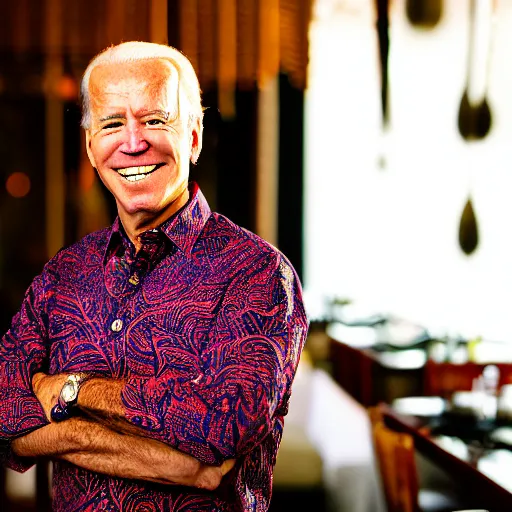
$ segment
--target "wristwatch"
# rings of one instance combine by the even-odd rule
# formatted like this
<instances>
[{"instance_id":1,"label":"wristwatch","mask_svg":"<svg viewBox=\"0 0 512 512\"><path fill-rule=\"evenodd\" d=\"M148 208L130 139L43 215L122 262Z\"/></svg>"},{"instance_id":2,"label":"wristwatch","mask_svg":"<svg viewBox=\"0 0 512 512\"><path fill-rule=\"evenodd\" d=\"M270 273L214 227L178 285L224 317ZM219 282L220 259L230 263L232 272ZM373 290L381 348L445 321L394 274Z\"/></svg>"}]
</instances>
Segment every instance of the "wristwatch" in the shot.
<instances>
[{"instance_id":1,"label":"wristwatch","mask_svg":"<svg viewBox=\"0 0 512 512\"><path fill-rule=\"evenodd\" d=\"M57 422L62 421L71 417L73 409L76 405L78 400L78 395L82 384L86 381L88 377L87 374L77 373L75 374L70 374L67 378L60 392L57 404L51 409L51 416L52 420Z\"/></svg>"}]
</instances>

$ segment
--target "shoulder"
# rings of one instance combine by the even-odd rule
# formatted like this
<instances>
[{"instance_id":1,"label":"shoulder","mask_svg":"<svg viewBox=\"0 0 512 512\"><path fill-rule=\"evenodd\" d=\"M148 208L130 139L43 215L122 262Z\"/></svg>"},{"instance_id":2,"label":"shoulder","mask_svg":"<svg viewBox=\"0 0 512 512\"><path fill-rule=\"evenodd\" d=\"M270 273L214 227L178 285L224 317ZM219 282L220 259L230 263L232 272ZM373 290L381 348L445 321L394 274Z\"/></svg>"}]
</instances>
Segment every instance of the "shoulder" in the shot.
<instances>
[{"instance_id":1,"label":"shoulder","mask_svg":"<svg viewBox=\"0 0 512 512\"><path fill-rule=\"evenodd\" d=\"M208 220L202 233L200 243L210 247L212 239L217 241L218 251L219 255L226 257L227 255L253 259L267 258L274 259L279 259L282 255L277 248L254 233L236 224L222 214L213 212Z\"/></svg>"},{"instance_id":2,"label":"shoulder","mask_svg":"<svg viewBox=\"0 0 512 512\"><path fill-rule=\"evenodd\" d=\"M289 261L280 250L256 234L236 224L226 217L218 213L212 213L206 224L202 234L200 242L203 246L213 248L219 261L224 260L230 261L233 267L249 273L265 271L265 273L276 275L284 275L297 281L296 273Z\"/></svg>"},{"instance_id":3,"label":"shoulder","mask_svg":"<svg viewBox=\"0 0 512 512\"><path fill-rule=\"evenodd\" d=\"M43 274L53 274L67 271L73 274L85 267L89 268L102 265L105 250L109 240L111 228L105 228L91 233L71 245L64 247L58 251L56 255L52 257L44 267Z\"/></svg>"},{"instance_id":4,"label":"shoulder","mask_svg":"<svg viewBox=\"0 0 512 512\"><path fill-rule=\"evenodd\" d=\"M75 282L82 277L93 267L101 268L104 252L109 239L110 232L110 228L106 228L90 234L71 245L60 249L44 266L40 273L36 275L26 293L32 294L40 299L49 295L56 285L73 280Z\"/></svg>"}]
</instances>

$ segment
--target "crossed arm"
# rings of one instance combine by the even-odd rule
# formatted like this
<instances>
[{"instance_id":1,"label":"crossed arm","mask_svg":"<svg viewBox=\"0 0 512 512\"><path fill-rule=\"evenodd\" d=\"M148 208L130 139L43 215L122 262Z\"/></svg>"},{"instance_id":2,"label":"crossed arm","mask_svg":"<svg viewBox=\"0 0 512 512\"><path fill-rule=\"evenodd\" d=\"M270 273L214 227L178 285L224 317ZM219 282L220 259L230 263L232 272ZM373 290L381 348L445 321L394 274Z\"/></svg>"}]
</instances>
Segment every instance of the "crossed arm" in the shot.
<instances>
[{"instance_id":1,"label":"crossed arm","mask_svg":"<svg viewBox=\"0 0 512 512\"><path fill-rule=\"evenodd\" d=\"M233 464L232 459L242 457L260 443L273 428L274 418L284 415L290 387L307 330L307 323L300 298L300 289L289 266L281 262L279 268L268 266L254 270L255 280L248 272L233 281L225 294L223 306L209 333L208 348L202 353L198 374L187 380L175 377L171 367L152 378L131 377L126 380L96 377L83 384L78 401L79 408L96 430L96 445L82 433L90 426L83 419L41 428L13 443L15 454L31 456L46 455L63 458L88 469L121 475L115 472L126 471L125 477L138 472L136 452L148 442L156 457L192 457L179 459L180 474L162 474L157 463L145 478L173 482L178 478L201 483L204 476L208 481L211 476L205 468L216 465L221 477ZM46 420L62 386L65 375L45 376L35 367L34 389L37 398L32 417L43 416ZM64 453L52 451L51 445L60 439L71 443ZM72 434L72 426L80 430L78 441ZM99 464L93 468L86 464Z\"/></svg>"},{"instance_id":2,"label":"crossed arm","mask_svg":"<svg viewBox=\"0 0 512 512\"><path fill-rule=\"evenodd\" d=\"M92 421L77 416L61 423L52 423L14 440L11 445L13 452L20 457L50 457L65 460L85 469L117 477L144 480L164 484L184 485L213 490L217 488L222 478L234 465L234 461L227 461L219 467L203 465L199 461L164 444L150 439L119 433Z\"/></svg>"},{"instance_id":3,"label":"crossed arm","mask_svg":"<svg viewBox=\"0 0 512 512\"><path fill-rule=\"evenodd\" d=\"M182 452L190 454L206 464L217 465L228 459L240 459L256 448L274 430L276 420L285 415L291 385L307 330L307 323L300 298L300 290L287 263L278 263L277 268L269 265L247 271L233 280L225 294L223 303L208 333L209 339L200 355L196 373L188 379L177 378L170 367L153 377L132 377L125 380L94 378L84 384L78 398L79 408L103 424L127 433L146 436L174 447Z\"/></svg>"},{"instance_id":4,"label":"crossed arm","mask_svg":"<svg viewBox=\"0 0 512 512\"><path fill-rule=\"evenodd\" d=\"M20 311L13 320L12 327L0 342L0 439L5 447L0 454L7 465L19 471L27 470L39 456L65 460L85 469L113 476L138 479L162 483L186 485L213 490L219 485L223 475L233 467L234 461L226 461L216 466L207 466L191 456L183 453L163 443L138 435L123 434L97 422L78 417L59 423L50 422L50 411L67 376L63 374L45 377L41 370L45 364L46 352L43 340L47 335L38 313L43 309L35 289L41 286L42 277L38 276L28 291Z\"/></svg>"}]
</instances>

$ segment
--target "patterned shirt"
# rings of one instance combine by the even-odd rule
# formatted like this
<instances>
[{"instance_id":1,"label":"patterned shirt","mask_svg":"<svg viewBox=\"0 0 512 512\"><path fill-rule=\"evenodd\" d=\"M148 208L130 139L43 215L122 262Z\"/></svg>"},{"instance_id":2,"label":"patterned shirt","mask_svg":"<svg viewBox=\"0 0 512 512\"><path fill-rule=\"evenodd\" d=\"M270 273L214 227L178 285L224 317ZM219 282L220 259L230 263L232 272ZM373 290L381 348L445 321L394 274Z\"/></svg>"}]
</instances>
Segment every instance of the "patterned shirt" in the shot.
<instances>
[{"instance_id":1,"label":"patterned shirt","mask_svg":"<svg viewBox=\"0 0 512 512\"><path fill-rule=\"evenodd\" d=\"M298 280L289 262L274 247L211 210L196 184L190 183L191 197L186 206L161 226L142 235L142 248L136 253L118 218L111 228L92 233L74 245L59 252L33 282L0 347L0 438L5 442L47 424L43 410L31 388L31 375L41 370L51 374L81 371L100 376L127 379L121 395L128 421L145 431L145 435L183 451L208 464L217 464L234 457L238 462L216 491L203 491L191 487L167 486L106 476L82 469L63 461L54 461L53 506L56 511L182 511L267 510L271 496L272 474L295 371L308 328ZM33 463L6 453L6 465L24 471Z\"/></svg>"}]
</instances>

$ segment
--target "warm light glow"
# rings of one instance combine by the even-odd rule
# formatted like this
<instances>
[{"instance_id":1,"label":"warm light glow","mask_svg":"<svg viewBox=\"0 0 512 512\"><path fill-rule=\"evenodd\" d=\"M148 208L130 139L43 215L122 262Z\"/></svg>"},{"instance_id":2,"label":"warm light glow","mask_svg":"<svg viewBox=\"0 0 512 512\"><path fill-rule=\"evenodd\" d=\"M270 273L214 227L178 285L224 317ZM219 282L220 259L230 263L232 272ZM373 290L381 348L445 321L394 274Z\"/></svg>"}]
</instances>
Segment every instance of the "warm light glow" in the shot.
<instances>
[{"instance_id":1,"label":"warm light glow","mask_svg":"<svg viewBox=\"0 0 512 512\"><path fill-rule=\"evenodd\" d=\"M58 95L61 99L70 101L76 99L78 95L78 86L76 82L73 77L67 75L63 75L58 81L56 85L56 91Z\"/></svg>"},{"instance_id":2,"label":"warm light glow","mask_svg":"<svg viewBox=\"0 0 512 512\"><path fill-rule=\"evenodd\" d=\"M29 177L25 173L21 172L14 172L7 178L6 185L7 192L12 196L16 198L20 198L24 197L29 193L31 185Z\"/></svg>"}]
</instances>

